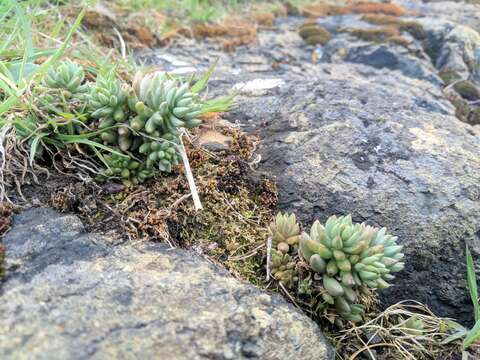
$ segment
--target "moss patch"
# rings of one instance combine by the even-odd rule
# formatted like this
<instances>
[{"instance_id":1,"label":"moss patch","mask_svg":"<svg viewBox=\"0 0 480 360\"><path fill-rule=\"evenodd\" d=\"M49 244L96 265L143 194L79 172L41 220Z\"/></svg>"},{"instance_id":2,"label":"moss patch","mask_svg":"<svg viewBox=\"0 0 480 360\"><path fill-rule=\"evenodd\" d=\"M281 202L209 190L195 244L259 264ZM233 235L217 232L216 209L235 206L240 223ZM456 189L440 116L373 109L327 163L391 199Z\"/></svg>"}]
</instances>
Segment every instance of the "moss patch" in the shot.
<instances>
[{"instance_id":1,"label":"moss patch","mask_svg":"<svg viewBox=\"0 0 480 360\"><path fill-rule=\"evenodd\" d=\"M471 101L475 101L480 99L480 91L471 81L467 80L461 80L463 81L456 82L453 86L453 87L462 97L463 98Z\"/></svg>"},{"instance_id":2,"label":"moss patch","mask_svg":"<svg viewBox=\"0 0 480 360\"><path fill-rule=\"evenodd\" d=\"M222 49L226 51L233 51L236 47L253 43L256 39L256 29L254 24L239 20L230 19L221 24L217 24L197 23L192 25L191 32L196 39L211 38L216 38L220 44ZM190 31L183 31L182 35L188 35Z\"/></svg>"},{"instance_id":3,"label":"moss patch","mask_svg":"<svg viewBox=\"0 0 480 360\"><path fill-rule=\"evenodd\" d=\"M265 253L264 245L267 234L266 227L272 218L277 201L277 192L275 184L267 178L258 174L249 167L248 160L255 148L255 139L230 129L222 129L224 133L232 138L229 150L211 153L192 145L186 146L196 184L204 207L202 211L195 211L192 200L189 196L190 191L181 167L168 176L158 176L146 186L125 187L117 184L106 184L101 188L75 183L58 188L51 196L49 204L62 211L73 211L79 214L90 230L126 240L142 239L167 242L173 245L192 249L208 256L214 261L222 263L237 277L260 286L264 286L264 276L261 276Z\"/></svg>"},{"instance_id":4,"label":"moss patch","mask_svg":"<svg viewBox=\"0 0 480 360\"><path fill-rule=\"evenodd\" d=\"M455 114L458 119L462 121L471 125L480 125L480 107L471 105L465 100L455 94L448 94L447 97L454 106L456 110Z\"/></svg>"},{"instance_id":5,"label":"moss patch","mask_svg":"<svg viewBox=\"0 0 480 360\"><path fill-rule=\"evenodd\" d=\"M298 11L301 15L309 17L321 17L335 15L354 14L379 14L395 16L402 16L408 13L406 9L398 5L389 3L367 3L350 4L345 6L339 6L322 3L305 5L300 7Z\"/></svg>"},{"instance_id":6,"label":"moss patch","mask_svg":"<svg viewBox=\"0 0 480 360\"><path fill-rule=\"evenodd\" d=\"M398 28L397 30L395 27L380 27L382 28L368 29L346 28L338 30L341 32L344 32L352 35L366 41L377 43L385 42L389 38L399 36Z\"/></svg>"},{"instance_id":7,"label":"moss patch","mask_svg":"<svg viewBox=\"0 0 480 360\"><path fill-rule=\"evenodd\" d=\"M330 41L331 37L330 32L323 27L319 25L314 22L307 22L301 26L298 31L299 34L306 43L312 45L321 44L319 45L324 45Z\"/></svg>"},{"instance_id":8,"label":"moss patch","mask_svg":"<svg viewBox=\"0 0 480 360\"><path fill-rule=\"evenodd\" d=\"M440 78L444 81L444 83L446 86L460 79L460 77L456 71L454 70L443 70L445 71L440 71L438 74Z\"/></svg>"},{"instance_id":9,"label":"moss patch","mask_svg":"<svg viewBox=\"0 0 480 360\"><path fill-rule=\"evenodd\" d=\"M400 31L404 31L410 33L414 37L421 40L425 38L426 34L421 24L415 21L409 20L402 20L395 16L379 14L369 14L362 16L362 20L373 24L387 26L391 26L396 28Z\"/></svg>"}]
</instances>

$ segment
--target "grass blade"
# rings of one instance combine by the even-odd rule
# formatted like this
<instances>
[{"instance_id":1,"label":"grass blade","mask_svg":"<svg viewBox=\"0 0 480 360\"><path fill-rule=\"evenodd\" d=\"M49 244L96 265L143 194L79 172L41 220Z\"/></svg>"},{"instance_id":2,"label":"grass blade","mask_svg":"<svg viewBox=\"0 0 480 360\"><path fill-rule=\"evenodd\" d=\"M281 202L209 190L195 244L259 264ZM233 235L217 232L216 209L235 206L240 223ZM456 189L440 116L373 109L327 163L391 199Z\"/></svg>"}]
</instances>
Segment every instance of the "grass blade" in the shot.
<instances>
[{"instance_id":1,"label":"grass blade","mask_svg":"<svg viewBox=\"0 0 480 360\"><path fill-rule=\"evenodd\" d=\"M97 142L86 139L76 139L78 140L69 141L65 141L65 144L72 143L78 143L88 145L95 148L99 148L122 157L128 158L129 156L117 151L114 149L110 147L104 145Z\"/></svg>"},{"instance_id":2,"label":"grass blade","mask_svg":"<svg viewBox=\"0 0 480 360\"><path fill-rule=\"evenodd\" d=\"M31 144L30 143L29 160L30 166L33 166L34 160L38 150L38 146L40 145L40 141L45 137L49 135L48 133L43 133L39 134L33 138Z\"/></svg>"},{"instance_id":3,"label":"grass blade","mask_svg":"<svg viewBox=\"0 0 480 360\"><path fill-rule=\"evenodd\" d=\"M474 309L474 317L476 322L478 322L480 314L480 310L478 298L478 293L476 279L475 270L472 256L469 250L468 246L466 246L466 254L467 276L467 282L472 302Z\"/></svg>"},{"instance_id":4,"label":"grass blade","mask_svg":"<svg viewBox=\"0 0 480 360\"><path fill-rule=\"evenodd\" d=\"M467 329L463 329L463 330L458 331L453 334L449 336L444 340L440 343L444 345L450 343L454 341L462 338L465 337L468 332Z\"/></svg>"},{"instance_id":5,"label":"grass blade","mask_svg":"<svg viewBox=\"0 0 480 360\"><path fill-rule=\"evenodd\" d=\"M233 105L233 101L234 97L238 94L234 93L233 94L213 99L207 101L202 105L201 109L202 113L215 112L225 112L229 110L230 110Z\"/></svg>"},{"instance_id":6,"label":"grass blade","mask_svg":"<svg viewBox=\"0 0 480 360\"><path fill-rule=\"evenodd\" d=\"M193 93L198 93L203 90L206 86L218 62L218 57L203 76L189 89Z\"/></svg>"}]
</instances>

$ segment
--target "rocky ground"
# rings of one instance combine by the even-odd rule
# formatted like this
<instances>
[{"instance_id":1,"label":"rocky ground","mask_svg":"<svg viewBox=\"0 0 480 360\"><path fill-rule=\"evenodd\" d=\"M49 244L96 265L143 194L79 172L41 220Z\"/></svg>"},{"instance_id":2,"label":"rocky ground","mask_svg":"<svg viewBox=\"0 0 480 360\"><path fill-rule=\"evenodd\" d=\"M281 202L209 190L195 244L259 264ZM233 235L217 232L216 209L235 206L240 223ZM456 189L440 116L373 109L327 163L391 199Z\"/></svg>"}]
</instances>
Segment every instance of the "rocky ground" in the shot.
<instances>
[{"instance_id":1,"label":"rocky ground","mask_svg":"<svg viewBox=\"0 0 480 360\"><path fill-rule=\"evenodd\" d=\"M106 240L97 235L85 233L82 223L73 215L61 215L50 209L32 209L15 217L12 230L5 236L4 243L8 250L10 274L3 288L0 318L0 354L2 359L133 359L137 358L186 359L333 359L333 352L315 323L302 314L278 295L271 295L236 280L227 273L191 252L171 248L167 245L142 243L132 246L115 248L105 244Z\"/></svg>"},{"instance_id":2,"label":"rocky ground","mask_svg":"<svg viewBox=\"0 0 480 360\"><path fill-rule=\"evenodd\" d=\"M398 0L406 10L392 26L392 19L366 18L364 13L322 14L314 22L330 35L310 46L299 36L298 29L306 20L299 13L277 18L271 27L260 27L255 41L226 53L217 39L178 39L168 47L138 52L138 62L183 75L207 69L217 57L219 62L208 88L210 93L219 95L235 89L237 106L223 117L250 133L259 135L258 170L275 178L279 191L279 209L295 212L306 227L315 219L323 221L332 214L352 214L353 220L386 227L405 245L406 267L397 277L394 287L381 292L382 307L409 298L427 304L437 315L451 317L471 326L471 305L465 282L464 249L468 244L480 267L480 22L480 5L457 2ZM140 244L109 248L97 235L86 234L75 216L61 216L51 210L31 210L15 217L12 230L2 240L7 249L7 276L0 298L0 359L45 358L54 351L58 358L114 358L122 352L128 358L160 354L173 359L331 359L332 351L315 324L280 298L240 283L189 251L168 249L162 245ZM377 22L388 21L391 30L386 30ZM36 349L37 353L23 353L25 347Z\"/></svg>"},{"instance_id":3,"label":"rocky ground","mask_svg":"<svg viewBox=\"0 0 480 360\"><path fill-rule=\"evenodd\" d=\"M400 17L421 25L418 40L408 32L401 32L406 44L400 45L378 39L366 40L353 35L357 29L366 30L379 27L361 19L363 15L351 14L319 17L316 21L333 35L325 45L307 45L298 34L298 29L305 21L305 17L293 16L277 19L273 28L259 32L257 43L238 48L231 55L218 50L215 41L198 42L186 40L167 50L161 49L141 54L140 59L170 71L185 72L207 68L214 58L219 58L219 65L210 86L211 93L220 93L235 87L240 93L236 109L225 116L246 130L261 135L259 170L275 175L280 191L280 209L296 212L306 224L338 213L352 213L354 220L386 227L400 238L407 253L407 269L397 278L396 286L381 294L387 305L402 299L413 299L426 303L438 314L459 319L467 323L471 321L470 299L465 289L464 247L467 243L479 259L480 222L477 215L480 209L480 128L474 115L478 108L471 104L470 117L462 117L455 105L460 101L468 101L452 89L444 79L446 73L454 73L477 88L480 84L480 43L478 9L473 5L464 5L478 11L464 12L463 4L447 2L432 3L404 2L405 6L420 15Z\"/></svg>"}]
</instances>

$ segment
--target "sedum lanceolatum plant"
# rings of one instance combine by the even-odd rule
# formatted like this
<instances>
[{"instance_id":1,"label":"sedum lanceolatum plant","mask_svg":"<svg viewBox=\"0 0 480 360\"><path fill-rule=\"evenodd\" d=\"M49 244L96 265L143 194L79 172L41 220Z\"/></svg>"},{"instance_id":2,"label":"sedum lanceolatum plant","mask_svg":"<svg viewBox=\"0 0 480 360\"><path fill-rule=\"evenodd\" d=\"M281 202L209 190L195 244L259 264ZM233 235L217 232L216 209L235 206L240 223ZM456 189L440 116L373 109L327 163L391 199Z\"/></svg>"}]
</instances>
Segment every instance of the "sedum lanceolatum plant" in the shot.
<instances>
[{"instance_id":1,"label":"sedum lanceolatum plant","mask_svg":"<svg viewBox=\"0 0 480 360\"><path fill-rule=\"evenodd\" d=\"M85 69L80 65L68 60L55 67L50 68L42 83L32 90L35 101L29 116L29 123L17 125L17 136L32 145L33 156L42 154L40 145L68 148L68 144L77 142L90 148L92 155L97 156L104 169L95 175L97 180L102 181L109 178L116 178L127 184L137 184L145 181L157 172L171 172L181 161L179 134L182 128L192 128L201 124L200 115L207 111L215 111L215 106L222 110L230 105L231 97L204 102L197 93L205 86L212 69L194 85L163 73L146 74L134 85L120 79L114 70L86 75Z\"/></svg>"},{"instance_id":2,"label":"sedum lanceolatum plant","mask_svg":"<svg viewBox=\"0 0 480 360\"><path fill-rule=\"evenodd\" d=\"M404 268L402 246L396 244L397 238L387 233L385 228L379 229L363 224L353 223L350 216L330 217L323 226L319 221L315 221L308 234L304 232L300 234L299 226L296 222L294 215L278 214L274 222L268 227L272 239L271 262L271 271L275 278L293 290L295 285L304 287L305 280L314 279L314 284L310 287L319 291L317 298L321 299L316 306L319 311L334 309L336 313L346 320L354 322L361 321L364 311L364 306L359 303L360 293L368 294L369 289L385 289L394 278L393 274ZM299 264L304 264L309 268L308 278L302 279L298 272Z\"/></svg>"},{"instance_id":3,"label":"sedum lanceolatum plant","mask_svg":"<svg viewBox=\"0 0 480 360\"><path fill-rule=\"evenodd\" d=\"M272 243L271 254L271 264L270 269L273 276L288 288L291 288L298 280L298 273L296 269L295 257L292 255L298 247L300 236L300 228L296 221L296 218L294 214L289 215L279 213L276 217L275 221L269 225L268 229Z\"/></svg>"}]
</instances>

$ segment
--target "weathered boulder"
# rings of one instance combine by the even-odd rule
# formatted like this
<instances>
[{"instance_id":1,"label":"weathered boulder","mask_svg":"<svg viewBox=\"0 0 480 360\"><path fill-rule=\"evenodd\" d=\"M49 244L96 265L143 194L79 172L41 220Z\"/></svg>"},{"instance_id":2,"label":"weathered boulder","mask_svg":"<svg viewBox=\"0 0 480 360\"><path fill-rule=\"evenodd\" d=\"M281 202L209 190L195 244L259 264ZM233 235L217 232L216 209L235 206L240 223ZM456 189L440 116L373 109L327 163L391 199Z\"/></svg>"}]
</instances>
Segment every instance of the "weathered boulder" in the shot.
<instances>
[{"instance_id":1,"label":"weathered boulder","mask_svg":"<svg viewBox=\"0 0 480 360\"><path fill-rule=\"evenodd\" d=\"M471 307L465 280L464 253L465 243L471 247L480 267L480 128L462 123L452 103L445 98L438 71L448 69L444 64L464 64L465 76L475 79L474 59L476 46L474 31L434 16L416 19L425 25L427 40L413 39L407 48L387 42L377 43L362 40L336 29L350 26L372 28L355 15L323 17L318 22L333 33L332 40L324 46L307 46L296 33L298 26L306 19L291 17L277 20L275 31L259 32L258 44L237 49L234 55L223 54L207 43L185 43L168 50L169 56L202 70L208 68L210 57L220 57L219 66L210 84L210 91L218 95L236 86L239 91L236 109L225 116L248 131L259 133L261 137L259 152L262 157L259 169L276 176L280 192L280 209L296 212L305 225L318 218L323 222L329 215L352 213L354 220L387 227L405 246L408 267L398 276L394 287L382 292L384 305L411 298L426 303L439 315L454 317L466 323L471 322ZM161 56L166 51L159 50L154 56ZM439 51L432 53L431 43ZM430 54L426 54L423 48L425 43ZM174 60L168 65L175 69Z\"/></svg>"},{"instance_id":2,"label":"weathered boulder","mask_svg":"<svg viewBox=\"0 0 480 360\"><path fill-rule=\"evenodd\" d=\"M471 319L470 301L465 285L464 250L466 243L472 248L480 265L480 134L480 128L461 123L454 115L454 108L442 95L441 90L428 82L408 78L397 72L379 71L367 66L326 64L319 66L316 78L285 80L283 85L271 90L262 97L246 96L239 99L237 108L227 117L245 125L247 130L260 132L262 141L258 150L262 157L261 170L276 176L280 193L280 209L297 212L304 224L311 224L314 219L325 220L329 215L351 213L356 221L387 227L405 246L407 266L396 278L395 286L382 293L385 303L392 303L406 299L415 299L427 304L439 315L456 317L463 321Z\"/></svg>"},{"instance_id":3,"label":"weathered boulder","mask_svg":"<svg viewBox=\"0 0 480 360\"><path fill-rule=\"evenodd\" d=\"M61 215L49 209L32 209L14 217L13 229L2 239L7 248L7 276L0 295L0 356L1 360L16 359L132 359L136 358L179 359L333 359L333 353L316 324L287 303L278 295L272 295L240 282L209 262L190 252L152 243L145 243L134 246L122 245L115 247L107 246L103 237L86 233L80 221L73 215Z\"/></svg>"}]
</instances>

